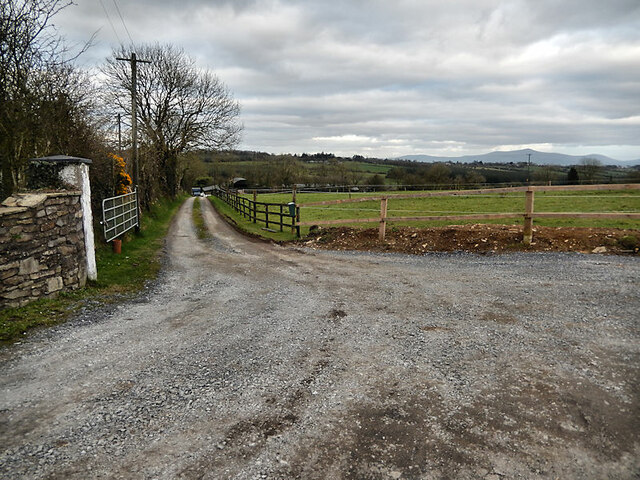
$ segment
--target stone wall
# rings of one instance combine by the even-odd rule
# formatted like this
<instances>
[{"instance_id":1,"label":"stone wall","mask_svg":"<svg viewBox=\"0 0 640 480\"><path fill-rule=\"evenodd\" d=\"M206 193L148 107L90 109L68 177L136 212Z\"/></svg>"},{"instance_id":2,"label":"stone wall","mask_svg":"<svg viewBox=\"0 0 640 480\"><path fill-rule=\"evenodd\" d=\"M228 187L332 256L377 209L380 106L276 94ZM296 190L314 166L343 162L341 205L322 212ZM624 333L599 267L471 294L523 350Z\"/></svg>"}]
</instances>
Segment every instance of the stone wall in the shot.
<instances>
[{"instance_id":1,"label":"stone wall","mask_svg":"<svg viewBox=\"0 0 640 480\"><path fill-rule=\"evenodd\" d=\"M23 305L35 299L55 295L62 291L79 288L85 286L87 275L87 266L80 191L70 192L17 194L5 200L0 208L0 308Z\"/></svg>"}]
</instances>

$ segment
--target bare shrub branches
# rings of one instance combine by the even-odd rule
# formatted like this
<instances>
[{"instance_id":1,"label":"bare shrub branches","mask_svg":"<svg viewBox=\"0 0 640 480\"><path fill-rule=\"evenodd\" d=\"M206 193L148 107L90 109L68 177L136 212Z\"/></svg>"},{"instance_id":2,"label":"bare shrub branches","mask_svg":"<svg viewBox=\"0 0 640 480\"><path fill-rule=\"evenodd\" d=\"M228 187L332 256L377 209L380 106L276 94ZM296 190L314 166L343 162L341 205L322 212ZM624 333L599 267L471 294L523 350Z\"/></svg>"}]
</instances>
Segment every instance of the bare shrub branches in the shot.
<instances>
[{"instance_id":1,"label":"bare shrub branches","mask_svg":"<svg viewBox=\"0 0 640 480\"><path fill-rule=\"evenodd\" d=\"M76 148L87 143L87 136L93 134L89 120L89 105L91 96L88 87L89 83L72 66L66 56L69 52L51 22L54 16L73 2L66 0L0 0L0 158L2 162L2 192L5 197L23 180L23 173L26 160L32 156L46 155L52 152L82 154ZM88 43L78 54L88 48Z\"/></svg>"}]
</instances>

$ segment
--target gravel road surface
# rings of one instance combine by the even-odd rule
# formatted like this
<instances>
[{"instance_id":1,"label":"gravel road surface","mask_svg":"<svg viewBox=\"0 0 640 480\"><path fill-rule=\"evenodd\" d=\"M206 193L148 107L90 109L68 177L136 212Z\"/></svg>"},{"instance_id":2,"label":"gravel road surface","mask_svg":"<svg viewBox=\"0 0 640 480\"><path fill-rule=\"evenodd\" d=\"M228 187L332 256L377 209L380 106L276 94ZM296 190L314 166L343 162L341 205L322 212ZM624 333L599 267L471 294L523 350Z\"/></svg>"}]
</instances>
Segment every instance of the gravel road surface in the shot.
<instances>
[{"instance_id":1,"label":"gravel road surface","mask_svg":"<svg viewBox=\"0 0 640 480\"><path fill-rule=\"evenodd\" d=\"M137 300L87 313L64 325L29 335L22 343L0 349L0 478L249 479L270 478L339 479L623 479L640 478L640 258L571 254L506 254L502 255L438 254L418 256L317 251L275 246L243 238L230 228L203 201L203 212L214 238L198 241L191 223L192 198L183 205L168 237L168 263L159 280Z\"/></svg>"}]
</instances>

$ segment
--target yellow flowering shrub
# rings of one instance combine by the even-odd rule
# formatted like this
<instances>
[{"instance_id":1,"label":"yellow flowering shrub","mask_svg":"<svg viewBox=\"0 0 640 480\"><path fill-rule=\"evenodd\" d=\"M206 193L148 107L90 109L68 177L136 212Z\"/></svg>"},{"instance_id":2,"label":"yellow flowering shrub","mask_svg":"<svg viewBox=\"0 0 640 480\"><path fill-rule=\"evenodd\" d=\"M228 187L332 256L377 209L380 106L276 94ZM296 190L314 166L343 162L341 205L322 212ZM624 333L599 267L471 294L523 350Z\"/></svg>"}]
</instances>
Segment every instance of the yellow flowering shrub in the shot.
<instances>
[{"instance_id":1,"label":"yellow flowering shrub","mask_svg":"<svg viewBox=\"0 0 640 480\"><path fill-rule=\"evenodd\" d=\"M114 163L115 183L115 195L122 195L131 192L132 179L128 173L126 173L125 168L126 164L123 158L110 152L109 156Z\"/></svg>"}]
</instances>

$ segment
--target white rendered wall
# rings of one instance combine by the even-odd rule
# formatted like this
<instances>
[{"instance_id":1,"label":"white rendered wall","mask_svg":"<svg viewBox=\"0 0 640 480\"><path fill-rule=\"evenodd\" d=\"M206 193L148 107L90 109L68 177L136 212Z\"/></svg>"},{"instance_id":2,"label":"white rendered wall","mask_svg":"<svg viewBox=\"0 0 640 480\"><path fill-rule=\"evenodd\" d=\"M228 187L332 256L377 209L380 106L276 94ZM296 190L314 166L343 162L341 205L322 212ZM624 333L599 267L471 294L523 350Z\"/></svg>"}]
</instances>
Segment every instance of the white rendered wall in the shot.
<instances>
[{"instance_id":1,"label":"white rendered wall","mask_svg":"<svg viewBox=\"0 0 640 480\"><path fill-rule=\"evenodd\" d=\"M82 163L66 165L60 172L60 177L64 182L72 185L81 190L82 194L80 199L83 215L83 226L85 241L85 245L87 264L87 276L89 280L97 280L97 269L95 257L95 244L93 228L93 222L91 206L91 197L89 177L89 165Z\"/></svg>"}]
</instances>

